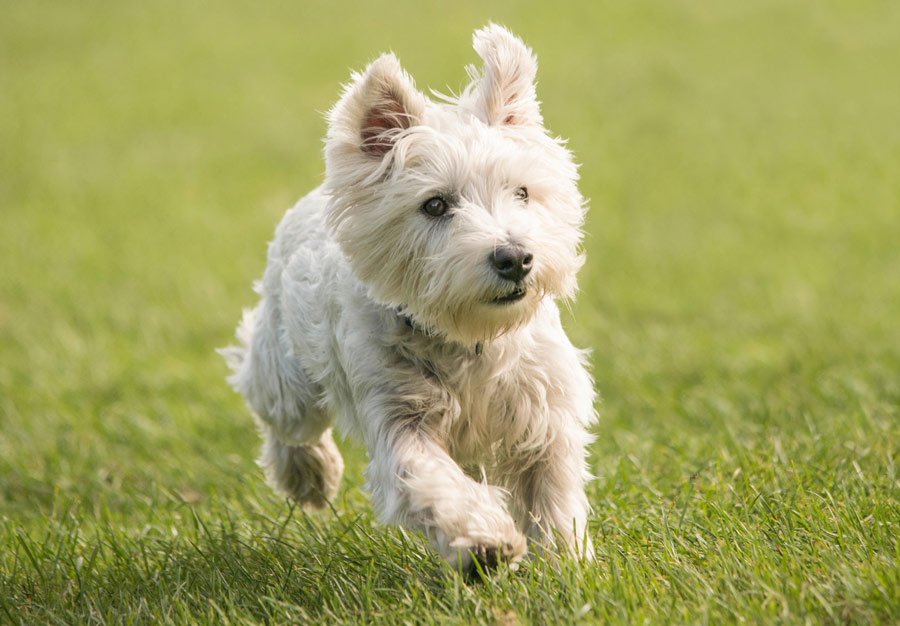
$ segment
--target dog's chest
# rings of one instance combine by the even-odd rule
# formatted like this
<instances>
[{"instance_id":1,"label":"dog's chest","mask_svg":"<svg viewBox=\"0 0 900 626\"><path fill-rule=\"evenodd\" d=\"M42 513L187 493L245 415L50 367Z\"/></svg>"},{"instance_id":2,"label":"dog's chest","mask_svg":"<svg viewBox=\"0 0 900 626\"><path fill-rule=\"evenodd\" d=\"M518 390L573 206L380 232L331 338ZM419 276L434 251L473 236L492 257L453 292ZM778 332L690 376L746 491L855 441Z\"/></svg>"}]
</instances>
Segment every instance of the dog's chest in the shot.
<instances>
[{"instance_id":1,"label":"dog's chest","mask_svg":"<svg viewBox=\"0 0 900 626\"><path fill-rule=\"evenodd\" d=\"M454 406L448 411L441 429L445 434L447 449L459 463L487 463L499 456L507 456L522 445L546 432L548 410L546 389L542 388L543 378L529 376L526 368L519 363L505 364L501 367L493 363L475 363L468 367L461 368L453 375L442 378Z\"/></svg>"}]
</instances>

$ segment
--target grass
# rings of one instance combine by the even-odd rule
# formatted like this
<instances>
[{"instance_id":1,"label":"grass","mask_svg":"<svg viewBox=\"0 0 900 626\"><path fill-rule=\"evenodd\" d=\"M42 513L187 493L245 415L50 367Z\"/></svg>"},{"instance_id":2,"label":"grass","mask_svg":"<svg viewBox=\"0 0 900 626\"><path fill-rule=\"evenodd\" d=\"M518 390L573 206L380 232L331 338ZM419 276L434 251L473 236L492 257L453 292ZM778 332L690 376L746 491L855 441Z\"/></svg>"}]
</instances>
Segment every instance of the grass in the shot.
<instances>
[{"instance_id":1,"label":"grass","mask_svg":"<svg viewBox=\"0 0 900 626\"><path fill-rule=\"evenodd\" d=\"M410 1L382 4L199 2L1 2L0 46L0 623L657 623L662 622L895 623L900 620L900 181L900 81L900 7L888 1L515 3L460 2L439 14ZM591 458L596 563L531 564L516 575L501 571L483 584L467 586L424 548L420 537L376 525L361 485L364 454L348 441L346 481L332 511L312 517L293 509L269 492L254 464L256 434L241 401L224 385L225 367L212 350L229 342L240 308L254 302L249 283L262 273L265 244L284 209L321 179L321 115L336 98L338 83L382 50L394 49L422 86L460 86L472 30L491 19L506 23L532 43L541 60L539 91L548 125L570 140L582 163L583 190L592 200L581 293L565 323L577 344L592 347L601 418Z\"/></svg>"}]
</instances>

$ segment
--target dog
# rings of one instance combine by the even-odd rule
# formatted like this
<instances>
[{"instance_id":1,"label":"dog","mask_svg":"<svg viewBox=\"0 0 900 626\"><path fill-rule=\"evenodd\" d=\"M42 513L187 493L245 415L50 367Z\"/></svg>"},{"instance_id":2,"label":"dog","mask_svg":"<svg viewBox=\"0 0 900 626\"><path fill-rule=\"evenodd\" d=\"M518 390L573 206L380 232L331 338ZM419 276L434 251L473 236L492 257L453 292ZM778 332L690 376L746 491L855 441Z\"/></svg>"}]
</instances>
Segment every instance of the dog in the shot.
<instances>
[{"instance_id":1,"label":"dog","mask_svg":"<svg viewBox=\"0 0 900 626\"><path fill-rule=\"evenodd\" d=\"M592 558L592 545L587 535L586 452L595 415L593 381L587 369L587 353L574 347L561 326L558 304L574 297L587 205L577 187L577 167L564 143L545 129L535 91L536 57L521 40L499 25L491 24L473 33L474 46L484 68L466 67L471 82L459 95L421 94L393 54L384 54L352 78L328 116L324 182L285 214L268 249L267 267L256 289L261 299L237 327L239 345L221 350L233 372L228 381L244 396L259 425L264 442L260 462L273 488L309 509L323 508L335 497L344 467L331 427L362 440L368 449L367 488L379 520L423 533L441 557L463 572L518 562L527 552Z\"/></svg>"}]
</instances>

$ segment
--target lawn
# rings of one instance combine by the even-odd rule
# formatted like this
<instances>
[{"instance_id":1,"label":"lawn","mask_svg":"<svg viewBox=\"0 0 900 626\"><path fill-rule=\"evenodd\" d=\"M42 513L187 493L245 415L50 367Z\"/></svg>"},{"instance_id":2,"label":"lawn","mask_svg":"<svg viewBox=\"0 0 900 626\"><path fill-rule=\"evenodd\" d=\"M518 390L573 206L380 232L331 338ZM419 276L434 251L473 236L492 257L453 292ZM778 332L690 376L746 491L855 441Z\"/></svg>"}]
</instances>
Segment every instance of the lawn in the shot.
<instances>
[{"instance_id":1,"label":"lawn","mask_svg":"<svg viewBox=\"0 0 900 626\"><path fill-rule=\"evenodd\" d=\"M439 11L407 0L393 3L102 2L0 1L0 516L0 623L723 623L897 623L900 619L900 255L900 3L885 1L703 2L697 0L563 3L461 1ZM539 92L548 126L569 141L582 164L582 190L591 200L580 295L564 316L575 343L592 349L600 418L591 454L590 529L599 556L593 564L535 562L469 586L426 550L422 537L377 525L362 487L365 453L349 440L341 444L347 463L344 484L330 512L308 516L271 493L254 461L259 443L249 413L224 381L227 369L213 349L229 343L241 309L255 302L250 286L263 270L266 244L284 210L321 180L323 117L351 70L392 48L422 87L459 88L472 61L471 32L493 18L523 35L540 56Z\"/></svg>"}]
</instances>

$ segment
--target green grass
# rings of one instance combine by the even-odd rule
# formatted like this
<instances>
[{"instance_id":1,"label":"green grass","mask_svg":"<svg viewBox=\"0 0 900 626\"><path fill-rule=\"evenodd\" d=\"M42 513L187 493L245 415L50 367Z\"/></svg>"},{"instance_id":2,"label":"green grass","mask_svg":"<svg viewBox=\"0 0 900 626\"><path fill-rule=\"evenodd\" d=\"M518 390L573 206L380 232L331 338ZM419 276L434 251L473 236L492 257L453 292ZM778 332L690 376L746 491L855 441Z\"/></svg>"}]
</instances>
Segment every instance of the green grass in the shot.
<instances>
[{"instance_id":1,"label":"green grass","mask_svg":"<svg viewBox=\"0 0 900 626\"><path fill-rule=\"evenodd\" d=\"M414 3L96 2L0 2L0 536L0 623L658 623L662 622L897 623L900 618L900 343L900 4L888 1L499 3L460 2L439 11ZM591 347L601 418L591 456L590 524L599 557L593 565L533 563L514 575L501 571L484 584L467 586L424 548L422 538L376 525L361 485L364 454L348 441L346 479L333 511L314 517L292 509L269 491L254 463L258 442L249 414L223 381L227 370L213 350L229 342L241 308L254 302L249 284L262 273L266 243L283 211L321 179L322 117L350 72L386 49L394 49L422 86L461 86L471 31L490 19L507 23L535 47L541 62L539 91L548 125L570 140L582 164L583 192L592 199L581 293L565 323L578 344Z\"/></svg>"}]
</instances>

